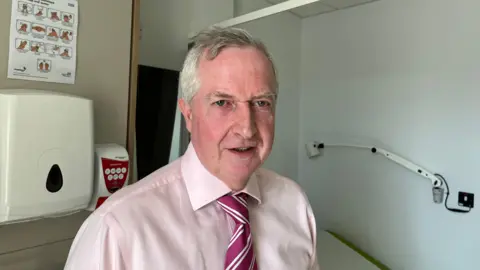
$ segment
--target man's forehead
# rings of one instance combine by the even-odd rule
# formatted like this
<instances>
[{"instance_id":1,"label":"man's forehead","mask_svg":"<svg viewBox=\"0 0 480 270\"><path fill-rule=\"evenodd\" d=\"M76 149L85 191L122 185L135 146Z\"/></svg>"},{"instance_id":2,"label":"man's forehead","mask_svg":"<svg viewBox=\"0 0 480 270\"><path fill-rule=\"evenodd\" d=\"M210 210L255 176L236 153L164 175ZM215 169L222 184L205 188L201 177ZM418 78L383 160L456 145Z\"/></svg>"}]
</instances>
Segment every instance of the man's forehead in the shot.
<instances>
[{"instance_id":1,"label":"man's forehead","mask_svg":"<svg viewBox=\"0 0 480 270\"><path fill-rule=\"evenodd\" d=\"M198 76L200 83L199 93L202 99L226 98L240 100L251 100L257 98L276 98L275 79L271 71L271 67L264 55L254 48L234 48L225 48L215 59L208 60L204 58L200 60L198 71Z\"/></svg>"}]
</instances>

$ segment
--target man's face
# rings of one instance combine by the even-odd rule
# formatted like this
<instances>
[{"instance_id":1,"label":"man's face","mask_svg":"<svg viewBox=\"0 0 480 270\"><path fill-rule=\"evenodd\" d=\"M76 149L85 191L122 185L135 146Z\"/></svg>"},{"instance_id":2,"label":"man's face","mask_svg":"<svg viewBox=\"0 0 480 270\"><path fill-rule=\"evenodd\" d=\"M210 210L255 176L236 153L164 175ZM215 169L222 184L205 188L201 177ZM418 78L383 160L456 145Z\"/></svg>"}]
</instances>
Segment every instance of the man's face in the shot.
<instances>
[{"instance_id":1,"label":"man's face","mask_svg":"<svg viewBox=\"0 0 480 270\"><path fill-rule=\"evenodd\" d=\"M186 125L191 134L191 139L201 162L211 173L224 182L233 190L240 190L244 188L251 174L264 162L271 152L274 136L275 96L274 91L271 87L273 78L273 70L268 60L259 50L248 48L226 48L213 60L201 59L198 69L198 76L201 86L189 105L180 99L179 105L186 121Z\"/></svg>"}]
</instances>

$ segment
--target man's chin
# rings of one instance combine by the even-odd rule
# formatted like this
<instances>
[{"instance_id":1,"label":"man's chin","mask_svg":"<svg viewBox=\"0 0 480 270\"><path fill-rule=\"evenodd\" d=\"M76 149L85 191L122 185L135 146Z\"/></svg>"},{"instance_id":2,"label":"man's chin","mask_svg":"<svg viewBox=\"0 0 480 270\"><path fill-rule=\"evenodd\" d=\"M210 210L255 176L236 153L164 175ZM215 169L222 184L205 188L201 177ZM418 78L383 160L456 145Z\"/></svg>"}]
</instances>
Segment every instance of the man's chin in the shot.
<instances>
[{"instance_id":1,"label":"man's chin","mask_svg":"<svg viewBox=\"0 0 480 270\"><path fill-rule=\"evenodd\" d=\"M248 182L251 176L258 167L257 162L246 164L229 164L228 168L224 168L225 177L228 183L229 187L235 190L240 190L244 188Z\"/></svg>"},{"instance_id":2,"label":"man's chin","mask_svg":"<svg viewBox=\"0 0 480 270\"><path fill-rule=\"evenodd\" d=\"M225 183L233 192L237 192L243 190L246 186L248 184L248 180L241 181L237 181L233 180L235 181L225 182Z\"/></svg>"},{"instance_id":3,"label":"man's chin","mask_svg":"<svg viewBox=\"0 0 480 270\"><path fill-rule=\"evenodd\" d=\"M260 159L256 156L249 158L242 158L234 157L229 160L224 166L232 173L242 175L249 175L255 171L261 164Z\"/></svg>"},{"instance_id":4,"label":"man's chin","mask_svg":"<svg viewBox=\"0 0 480 270\"><path fill-rule=\"evenodd\" d=\"M234 153L230 152L222 157L221 170L225 180L224 182L233 190L240 190L244 188L247 184L251 176L262 164L261 159L257 151L253 153Z\"/></svg>"}]
</instances>

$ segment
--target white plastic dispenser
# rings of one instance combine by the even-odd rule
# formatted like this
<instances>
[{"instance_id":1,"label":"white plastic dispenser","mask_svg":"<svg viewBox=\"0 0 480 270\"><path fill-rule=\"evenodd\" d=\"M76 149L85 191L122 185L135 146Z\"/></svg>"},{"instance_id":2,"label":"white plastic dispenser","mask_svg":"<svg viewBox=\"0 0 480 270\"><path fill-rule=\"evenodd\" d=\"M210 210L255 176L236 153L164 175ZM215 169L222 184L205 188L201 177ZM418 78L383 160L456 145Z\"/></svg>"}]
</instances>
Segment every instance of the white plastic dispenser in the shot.
<instances>
[{"instance_id":1,"label":"white plastic dispenser","mask_svg":"<svg viewBox=\"0 0 480 270\"><path fill-rule=\"evenodd\" d=\"M26 221L53 216L65 215L87 208L93 194L94 150L93 102L88 99L76 96L48 91L20 89L0 90L0 224Z\"/></svg>"}]
</instances>

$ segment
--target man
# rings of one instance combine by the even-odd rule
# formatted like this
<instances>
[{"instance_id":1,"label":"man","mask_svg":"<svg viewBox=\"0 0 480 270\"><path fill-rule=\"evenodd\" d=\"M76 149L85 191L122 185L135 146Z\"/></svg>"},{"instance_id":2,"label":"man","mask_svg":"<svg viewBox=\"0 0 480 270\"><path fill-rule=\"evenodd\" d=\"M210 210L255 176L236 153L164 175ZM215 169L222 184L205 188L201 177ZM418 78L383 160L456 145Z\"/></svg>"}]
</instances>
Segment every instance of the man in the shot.
<instances>
[{"instance_id":1,"label":"man","mask_svg":"<svg viewBox=\"0 0 480 270\"><path fill-rule=\"evenodd\" d=\"M277 96L277 81L274 65L264 45L242 30L231 28L210 28L196 35L193 47L187 55L180 77L180 88L182 95L179 105L191 136L191 142L186 152L182 157L134 184L120 190L112 196L85 221L73 242L65 269L72 270L98 269L107 270L142 270L146 269L193 270L255 269L266 270L306 270L319 269L316 257L316 232L314 216L305 194L294 182L271 171L260 167L270 154L274 138L275 111Z\"/></svg>"}]
</instances>

